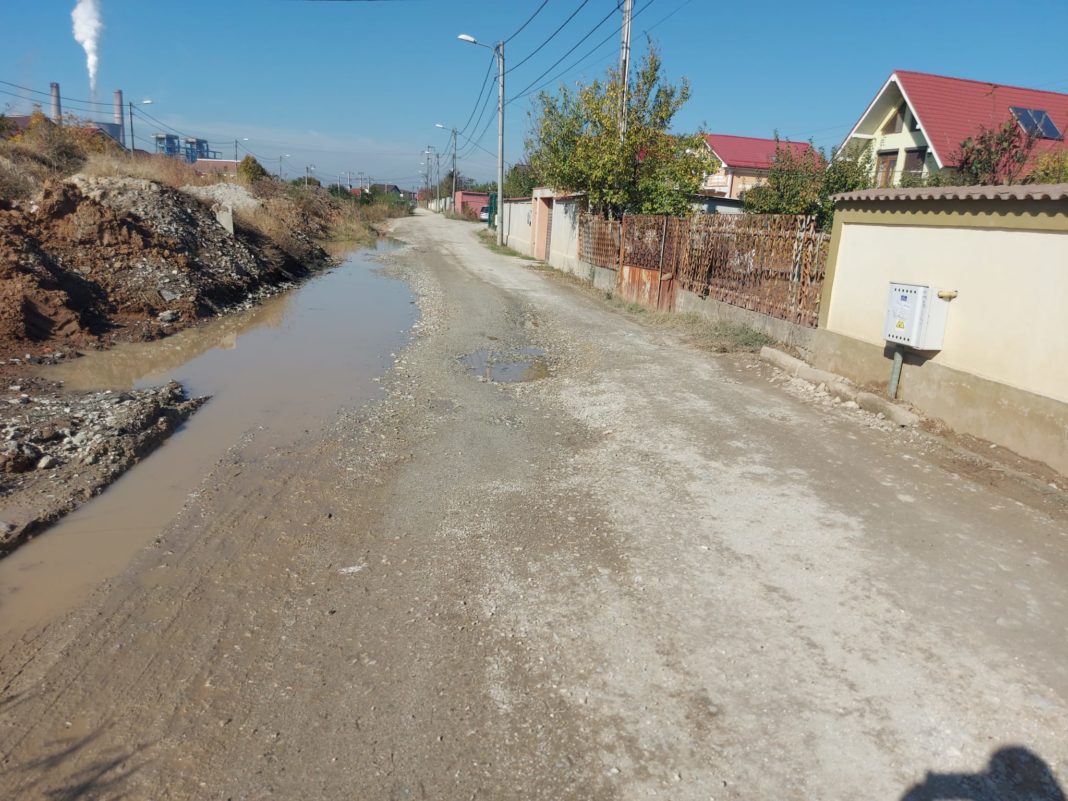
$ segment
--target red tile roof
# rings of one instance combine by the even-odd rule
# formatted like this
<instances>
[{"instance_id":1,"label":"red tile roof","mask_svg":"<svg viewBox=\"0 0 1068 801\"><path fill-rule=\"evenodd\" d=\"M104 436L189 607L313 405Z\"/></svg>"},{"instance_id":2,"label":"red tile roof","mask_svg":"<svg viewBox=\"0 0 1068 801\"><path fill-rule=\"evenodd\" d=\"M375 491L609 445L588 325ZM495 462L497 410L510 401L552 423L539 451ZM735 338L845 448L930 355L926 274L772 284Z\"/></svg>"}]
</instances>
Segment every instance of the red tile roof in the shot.
<instances>
[{"instance_id":1,"label":"red tile roof","mask_svg":"<svg viewBox=\"0 0 1068 801\"><path fill-rule=\"evenodd\" d=\"M1068 94L899 70L894 73L907 100L918 118L929 145L943 165L954 164L954 156L963 140L978 133L980 127L993 128L1012 118L1010 106L1045 110L1064 135L1068 129ZM1067 148L1065 141L1040 139L1036 144L1034 153Z\"/></svg>"},{"instance_id":2,"label":"red tile roof","mask_svg":"<svg viewBox=\"0 0 1068 801\"><path fill-rule=\"evenodd\" d=\"M729 168L760 169L769 170L775 154L776 144L775 139L768 139L718 134L707 134L705 139L713 154ZM797 156L812 149L809 143L781 141L780 144L791 149Z\"/></svg>"}]
</instances>

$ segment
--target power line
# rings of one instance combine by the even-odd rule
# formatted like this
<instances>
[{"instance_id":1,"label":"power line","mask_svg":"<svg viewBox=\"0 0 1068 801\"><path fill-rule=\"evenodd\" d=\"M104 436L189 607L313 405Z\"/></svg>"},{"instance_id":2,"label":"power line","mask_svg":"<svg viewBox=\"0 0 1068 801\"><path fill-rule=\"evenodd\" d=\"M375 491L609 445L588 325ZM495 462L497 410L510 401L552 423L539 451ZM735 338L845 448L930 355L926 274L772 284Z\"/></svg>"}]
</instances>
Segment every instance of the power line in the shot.
<instances>
[{"instance_id":1,"label":"power line","mask_svg":"<svg viewBox=\"0 0 1068 801\"><path fill-rule=\"evenodd\" d=\"M482 99L483 93L485 92L492 69L496 60L496 56L491 54L485 76L478 96L470 114L462 129L466 131Z\"/></svg>"},{"instance_id":2,"label":"power line","mask_svg":"<svg viewBox=\"0 0 1068 801\"><path fill-rule=\"evenodd\" d=\"M511 98L506 101L506 105L530 94L557 80L575 69L598 50L620 33L622 29L622 24L568 67L543 83L533 86L539 80L575 49L574 47L533 82ZM657 0L649 0L643 6L633 13L632 20L636 18L651 6ZM587 38L606 21L602 19L576 46L580 45ZM666 16L646 30L651 30L668 18ZM609 13L610 17L615 11ZM686 0L683 5L690 1ZM675 10L680 10L682 6Z\"/></svg>"},{"instance_id":3,"label":"power line","mask_svg":"<svg viewBox=\"0 0 1068 801\"><path fill-rule=\"evenodd\" d=\"M513 39L534 19L547 4L549 0L544 0L541 4L527 20L514 32L504 40L505 44Z\"/></svg>"},{"instance_id":4,"label":"power line","mask_svg":"<svg viewBox=\"0 0 1068 801\"><path fill-rule=\"evenodd\" d=\"M528 61L549 43L578 13L584 7L588 4L589 0L583 0L580 4L548 38L544 41L532 52L518 62L506 69L505 74L508 74L521 66Z\"/></svg>"},{"instance_id":5,"label":"power line","mask_svg":"<svg viewBox=\"0 0 1068 801\"><path fill-rule=\"evenodd\" d=\"M604 17L575 44L547 69L536 78L515 96L505 102L510 102L518 97L520 97L535 84L555 68L591 36L599 28L606 22L616 13L617 9L613 9Z\"/></svg>"},{"instance_id":6,"label":"power line","mask_svg":"<svg viewBox=\"0 0 1068 801\"><path fill-rule=\"evenodd\" d=\"M99 106L106 109L112 105L106 102L89 100L83 100L61 96L60 99L64 102L74 103L91 106ZM28 92L46 97L51 97L52 92L34 89L9 82L0 80L0 84L19 89Z\"/></svg>"}]
</instances>

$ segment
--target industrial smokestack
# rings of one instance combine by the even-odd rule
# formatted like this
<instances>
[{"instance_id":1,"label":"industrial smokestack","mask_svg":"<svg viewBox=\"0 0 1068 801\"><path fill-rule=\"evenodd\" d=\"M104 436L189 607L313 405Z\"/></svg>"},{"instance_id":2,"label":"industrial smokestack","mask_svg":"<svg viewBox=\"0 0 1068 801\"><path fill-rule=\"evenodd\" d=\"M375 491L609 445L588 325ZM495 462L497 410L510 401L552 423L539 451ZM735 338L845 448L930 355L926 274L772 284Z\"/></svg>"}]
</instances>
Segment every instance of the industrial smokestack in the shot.
<instances>
[{"instance_id":1,"label":"industrial smokestack","mask_svg":"<svg viewBox=\"0 0 1068 801\"><path fill-rule=\"evenodd\" d=\"M114 122L118 127L120 145L125 146L125 128L123 110L124 110L123 93L121 89L114 91Z\"/></svg>"},{"instance_id":2,"label":"industrial smokestack","mask_svg":"<svg viewBox=\"0 0 1068 801\"><path fill-rule=\"evenodd\" d=\"M50 84L51 96L51 118L54 123L58 125L62 124L62 115L59 83L53 82Z\"/></svg>"}]
</instances>

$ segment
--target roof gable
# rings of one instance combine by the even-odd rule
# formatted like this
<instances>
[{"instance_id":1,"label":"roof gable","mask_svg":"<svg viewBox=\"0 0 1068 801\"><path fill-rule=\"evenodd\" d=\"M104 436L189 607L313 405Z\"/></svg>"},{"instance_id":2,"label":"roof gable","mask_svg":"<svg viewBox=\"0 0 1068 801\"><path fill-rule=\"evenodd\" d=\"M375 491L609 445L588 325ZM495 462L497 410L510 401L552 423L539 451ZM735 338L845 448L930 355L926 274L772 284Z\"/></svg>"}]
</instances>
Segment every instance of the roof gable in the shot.
<instances>
[{"instance_id":1,"label":"roof gable","mask_svg":"<svg viewBox=\"0 0 1068 801\"><path fill-rule=\"evenodd\" d=\"M1045 110L1064 135L1068 129L1068 94L1017 87L910 71L900 70L893 72L846 140L852 138L876 114L882 114L899 94L910 107L939 165L953 164L962 141L977 134L981 128L994 128L1013 118L1010 108L1014 106ZM1064 140L1039 139L1035 146L1034 153L1068 148Z\"/></svg>"},{"instance_id":2,"label":"roof gable","mask_svg":"<svg viewBox=\"0 0 1068 801\"><path fill-rule=\"evenodd\" d=\"M798 156L813 149L808 143L770 139L719 134L707 134L704 138L713 155L726 167L734 169L770 169L775 155L777 144L793 151Z\"/></svg>"}]
</instances>

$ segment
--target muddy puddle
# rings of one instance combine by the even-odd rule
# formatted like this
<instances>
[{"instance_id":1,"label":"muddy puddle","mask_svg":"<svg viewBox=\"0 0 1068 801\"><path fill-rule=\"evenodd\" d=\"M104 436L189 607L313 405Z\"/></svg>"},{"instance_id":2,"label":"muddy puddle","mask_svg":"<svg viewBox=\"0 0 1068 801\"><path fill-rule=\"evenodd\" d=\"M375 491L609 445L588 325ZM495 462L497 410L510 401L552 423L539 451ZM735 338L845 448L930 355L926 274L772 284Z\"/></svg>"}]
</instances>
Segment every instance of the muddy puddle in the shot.
<instances>
[{"instance_id":1,"label":"muddy puddle","mask_svg":"<svg viewBox=\"0 0 1068 801\"><path fill-rule=\"evenodd\" d=\"M254 451L283 446L332 422L341 408L357 406L376 397L379 385L372 380L384 373L405 341L417 312L406 284L379 274L372 252L359 250L338 267L247 312L215 320L157 342L123 345L44 372L70 389L122 389L153 386L175 378L193 395L211 395L212 399L161 448L104 492L43 534L0 561L0 638L7 638L53 619L81 601L96 584L121 572L136 552L155 539L226 450L251 435ZM379 252L396 247L382 242Z\"/></svg>"},{"instance_id":2,"label":"muddy puddle","mask_svg":"<svg viewBox=\"0 0 1068 801\"><path fill-rule=\"evenodd\" d=\"M461 358L470 373L482 380L498 383L511 383L533 381L548 377L550 373L550 365L547 353L539 348L525 347L502 352L487 348L481 349Z\"/></svg>"}]
</instances>

